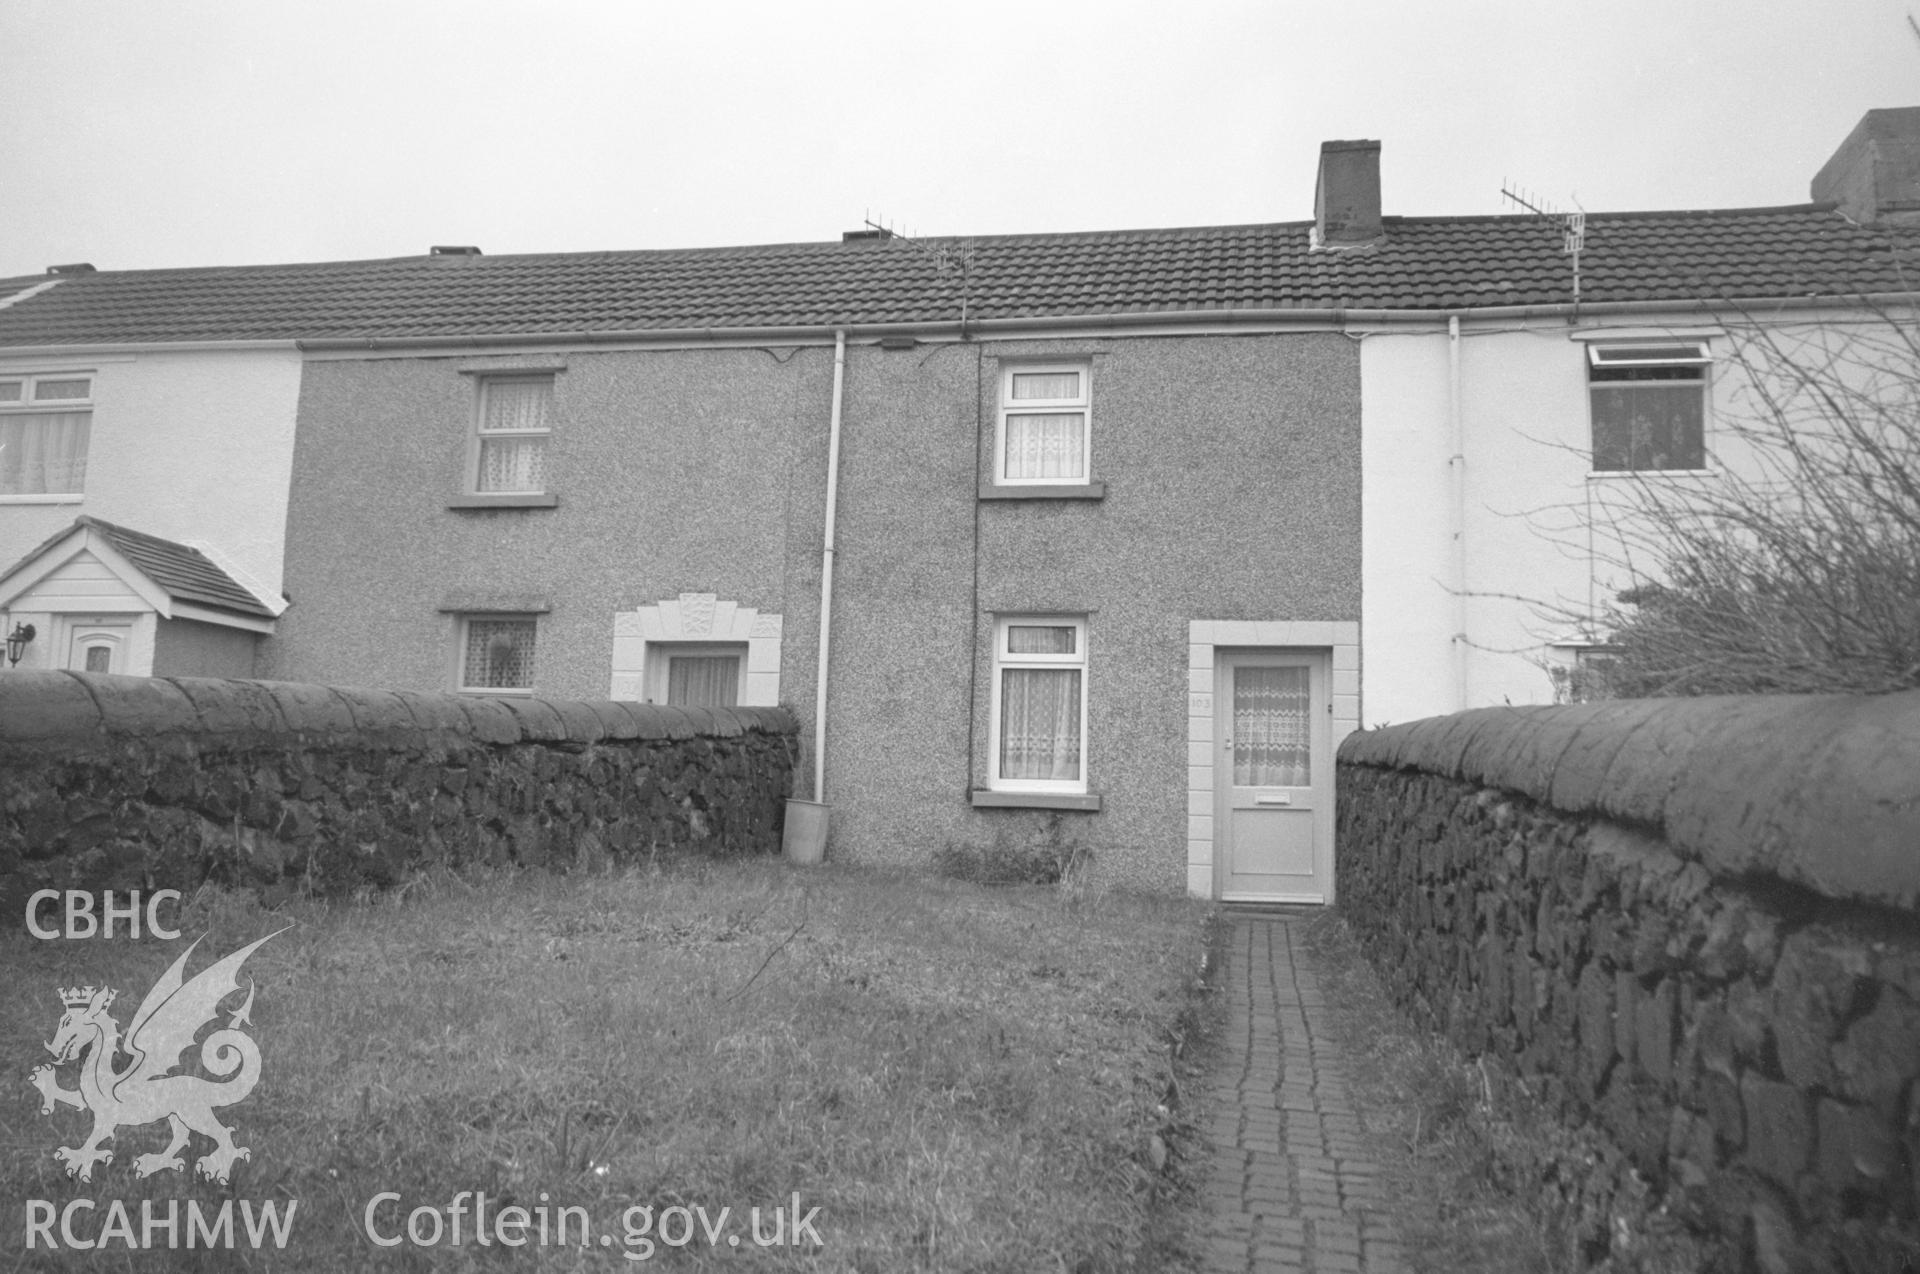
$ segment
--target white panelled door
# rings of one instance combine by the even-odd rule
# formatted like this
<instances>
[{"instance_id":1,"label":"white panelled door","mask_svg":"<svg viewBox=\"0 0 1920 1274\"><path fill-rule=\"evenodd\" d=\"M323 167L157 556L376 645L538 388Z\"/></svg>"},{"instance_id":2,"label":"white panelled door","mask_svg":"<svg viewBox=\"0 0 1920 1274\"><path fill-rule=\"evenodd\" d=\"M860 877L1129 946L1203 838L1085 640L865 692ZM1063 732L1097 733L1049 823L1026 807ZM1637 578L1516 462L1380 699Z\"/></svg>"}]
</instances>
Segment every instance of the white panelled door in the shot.
<instances>
[{"instance_id":1,"label":"white panelled door","mask_svg":"<svg viewBox=\"0 0 1920 1274\"><path fill-rule=\"evenodd\" d=\"M1222 651L1217 658L1215 770L1217 852L1222 865L1221 898L1230 901L1330 902L1332 895L1332 759L1328 657L1319 651Z\"/></svg>"}]
</instances>

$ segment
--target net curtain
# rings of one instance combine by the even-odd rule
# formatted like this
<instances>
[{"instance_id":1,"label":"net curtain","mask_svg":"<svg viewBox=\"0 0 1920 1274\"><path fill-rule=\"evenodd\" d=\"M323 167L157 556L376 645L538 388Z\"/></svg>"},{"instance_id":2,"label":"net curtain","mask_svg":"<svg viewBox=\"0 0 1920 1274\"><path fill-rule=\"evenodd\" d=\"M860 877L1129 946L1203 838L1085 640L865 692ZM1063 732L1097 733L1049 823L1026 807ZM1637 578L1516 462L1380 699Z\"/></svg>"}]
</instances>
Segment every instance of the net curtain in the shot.
<instances>
[{"instance_id":1,"label":"net curtain","mask_svg":"<svg viewBox=\"0 0 1920 1274\"><path fill-rule=\"evenodd\" d=\"M1310 669L1303 667L1243 667L1234 669L1233 706L1234 738L1234 785L1246 787L1311 786L1311 734Z\"/></svg>"},{"instance_id":2,"label":"net curtain","mask_svg":"<svg viewBox=\"0 0 1920 1274\"><path fill-rule=\"evenodd\" d=\"M62 412L0 417L0 495L81 493L84 488L90 420L88 412Z\"/></svg>"},{"instance_id":3,"label":"net curtain","mask_svg":"<svg viewBox=\"0 0 1920 1274\"><path fill-rule=\"evenodd\" d=\"M1079 780L1081 773L1080 708L1081 672L1077 669L1003 669L1002 674L1002 735L1001 778L1015 780Z\"/></svg>"}]
</instances>

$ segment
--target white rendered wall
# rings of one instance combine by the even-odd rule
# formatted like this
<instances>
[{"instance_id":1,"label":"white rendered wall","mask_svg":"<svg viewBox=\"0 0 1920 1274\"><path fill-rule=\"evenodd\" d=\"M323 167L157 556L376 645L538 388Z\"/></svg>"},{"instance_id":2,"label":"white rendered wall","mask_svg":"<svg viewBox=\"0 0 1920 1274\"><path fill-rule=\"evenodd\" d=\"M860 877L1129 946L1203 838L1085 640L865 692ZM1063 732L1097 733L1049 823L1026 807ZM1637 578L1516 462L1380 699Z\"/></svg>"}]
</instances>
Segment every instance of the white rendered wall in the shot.
<instances>
[{"instance_id":1,"label":"white rendered wall","mask_svg":"<svg viewBox=\"0 0 1920 1274\"><path fill-rule=\"evenodd\" d=\"M10 565L84 513L143 532L205 548L213 559L276 604L282 587L283 553L295 423L302 362L297 350L252 350L45 358L0 355L0 373L86 371L92 375L94 402L84 494L55 503L23 502L0 497L0 570Z\"/></svg>"},{"instance_id":2,"label":"white rendered wall","mask_svg":"<svg viewBox=\"0 0 1920 1274\"><path fill-rule=\"evenodd\" d=\"M1603 602L1612 596L1590 588L1594 565L1585 528L1585 510L1598 480L1590 480L1591 438L1585 345L1570 339L1566 325L1515 331L1465 329L1461 340L1462 400L1467 461L1466 535L1467 553L1467 707L1553 702L1553 685L1542 663L1547 643L1570 636L1578 627L1562 611L1587 615L1590 595Z\"/></svg>"},{"instance_id":3,"label":"white rendered wall","mask_svg":"<svg viewBox=\"0 0 1920 1274\"><path fill-rule=\"evenodd\" d=\"M1597 562L1584 527L1588 502L1618 480L1589 477L1590 442L1585 349L1565 323L1524 328L1463 325L1459 345L1460 405L1464 446L1464 590L1456 589L1451 549L1453 488L1448 336L1445 330L1372 332L1363 341L1363 615L1364 723L1371 725L1490 705L1552 702L1548 645L1575 630L1561 611L1588 612L1589 599L1602 604L1611 597L1612 570ZM1464 616L1468 651L1457 667L1452 648Z\"/></svg>"},{"instance_id":4,"label":"white rendered wall","mask_svg":"<svg viewBox=\"0 0 1920 1274\"><path fill-rule=\"evenodd\" d=\"M1576 636L1580 618L1598 614L1631 579L1607 526L1632 524L1624 506L1635 497L1636 478L1591 474L1586 341L1602 324L1556 322L1463 324L1459 355L1465 466L1465 623L1469 640L1463 688L1451 656L1457 629L1452 577L1448 338L1445 328L1369 332L1362 344L1363 444L1362 722L1368 726L1483 706L1552 702L1551 643ZM1728 433L1727 422L1750 410L1731 340L1697 321L1672 325L1622 319L1603 325L1623 338L1708 337L1713 354L1705 436L1709 469L1752 472L1752 459ZM1657 473L1644 478L1675 495L1711 477ZM1634 552L1634 568L1657 574L1645 551ZM1808 325L1834 317L1807 315Z\"/></svg>"},{"instance_id":5,"label":"white rendered wall","mask_svg":"<svg viewBox=\"0 0 1920 1274\"><path fill-rule=\"evenodd\" d=\"M1362 522L1361 725L1370 727L1454 711L1456 707L1450 651L1454 627L1450 592L1448 361L1445 329L1439 334L1371 333L1362 340Z\"/></svg>"}]
</instances>

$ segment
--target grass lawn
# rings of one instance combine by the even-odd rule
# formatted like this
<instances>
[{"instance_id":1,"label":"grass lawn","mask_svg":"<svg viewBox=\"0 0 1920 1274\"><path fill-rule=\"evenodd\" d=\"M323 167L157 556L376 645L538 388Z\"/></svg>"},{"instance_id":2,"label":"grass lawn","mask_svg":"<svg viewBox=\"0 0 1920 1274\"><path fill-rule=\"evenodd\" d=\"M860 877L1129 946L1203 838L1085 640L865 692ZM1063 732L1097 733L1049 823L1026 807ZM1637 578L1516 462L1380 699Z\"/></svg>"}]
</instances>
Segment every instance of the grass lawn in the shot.
<instances>
[{"instance_id":1,"label":"grass lawn","mask_svg":"<svg viewBox=\"0 0 1920 1274\"><path fill-rule=\"evenodd\" d=\"M1179 1266L1181 1241L1154 1134L1166 1130L1171 1038L1190 1027L1204 939L1204 908L1184 900L1045 888L988 889L926 876L787 866L762 859L622 875L523 875L474 883L438 876L363 903L295 902L268 913L243 896L204 892L181 907L180 940L38 941L11 924L0 944L0 1075L1 1269L621 1269L633 1266L844 1271L1151 1271ZM251 1152L224 1186L194 1177L194 1160L213 1144L195 1135L183 1171L136 1177L135 1157L165 1147L164 1123L124 1127L90 1184L68 1178L52 1151L84 1139L91 1118L64 1104L47 1116L29 1079L64 1011L58 988L84 983L118 988L110 1013L125 1030L150 986L199 934L186 975L288 924L245 962L238 986L256 985L249 1029L262 1057L258 1088L215 1114ZM46 1250L21 1248L34 1217L58 1214L92 1250ZM130 1251L142 1239L143 1201L160 1222L175 1208L181 1251ZM212 1225L230 1200L234 1249L183 1249L195 1219ZM267 1230L256 1252L246 1233L266 1202L297 1208L281 1249ZM491 1245L473 1243L480 1194Z\"/></svg>"}]
</instances>

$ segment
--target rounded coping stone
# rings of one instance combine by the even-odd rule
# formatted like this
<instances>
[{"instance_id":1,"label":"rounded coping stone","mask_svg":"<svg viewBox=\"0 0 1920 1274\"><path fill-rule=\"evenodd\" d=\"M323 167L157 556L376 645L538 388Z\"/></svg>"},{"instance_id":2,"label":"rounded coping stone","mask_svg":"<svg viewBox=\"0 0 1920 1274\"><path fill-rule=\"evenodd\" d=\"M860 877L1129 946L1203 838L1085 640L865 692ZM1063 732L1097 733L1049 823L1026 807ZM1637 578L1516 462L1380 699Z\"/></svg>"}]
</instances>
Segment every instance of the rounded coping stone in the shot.
<instances>
[{"instance_id":1,"label":"rounded coping stone","mask_svg":"<svg viewBox=\"0 0 1920 1274\"><path fill-rule=\"evenodd\" d=\"M629 717L634 733L632 737L645 740L664 740L672 737L672 727L681 720L677 709L669 709L661 705L628 701L618 704Z\"/></svg>"},{"instance_id":2,"label":"rounded coping stone","mask_svg":"<svg viewBox=\"0 0 1920 1274\"><path fill-rule=\"evenodd\" d=\"M568 738L567 723L548 701L534 698L504 697L497 700L519 723L521 741L560 741Z\"/></svg>"},{"instance_id":3,"label":"rounded coping stone","mask_svg":"<svg viewBox=\"0 0 1920 1274\"><path fill-rule=\"evenodd\" d=\"M1406 728L1403 724L1360 729L1349 733L1336 747L1337 762L1348 764L1388 767L1398 764L1397 743L1403 737Z\"/></svg>"},{"instance_id":4,"label":"rounded coping stone","mask_svg":"<svg viewBox=\"0 0 1920 1274\"><path fill-rule=\"evenodd\" d=\"M619 732L609 736L625 740L644 740L663 739L667 737L665 726L657 715L657 706L633 701L617 701L608 701L608 705L625 720L625 724Z\"/></svg>"},{"instance_id":5,"label":"rounded coping stone","mask_svg":"<svg viewBox=\"0 0 1920 1274\"><path fill-rule=\"evenodd\" d=\"M715 710L701 707L680 706L676 709L683 714L693 737L705 737L714 733L714 716Z\"/></svg>"},{"instance_id":6,"label":"rounded coping stone","mask_svg":"<svg viewBox=\"0 0 1920 1274\"><path fill-rule=\"evenodd\" d=\"M361 687L332 687L333 692L346 704L353 717L356 732L368 743L381 739L392 741L396 735L414 738L418 733L414 718L404 702L392 691Z\"/></svg>"},{"instance_id":7,"label":"rounded coping stone","mask_svg":"<svg viewBox=\"0 0 1920 1274\"><path fill-rule=\"evenodd\" d=\"M93 693L72 674L61 672L12 672L0 676L0 744L9 747L96 743L101 739L103 718Z\"/></svg>"},{"instance_id":8,"label":"rounded coping stone","mask_svg":"<svg viewBox=\"0 0 1920 1274\"><path fill-rule=\"evenodd\" d=\"M1569 810L1598 808L1605 789L1607 772L1617 754L1629 744L1645 708L1641 701L1602 701L1585 706L1597 709L1585 717L1568 748L1562 754L1543 798L1556 807Z\"/></svg>"},{"instance_id":9,"label":"rounded coping stone","mask_svg":"<svg viewBox=\"0 0 1920 1274\"><path fill-rule=\"evenodd\" d=\"M199 724L199 715L191 700L172 682L150 678L94 673L73 672L69 674L92 694L99 708L103 727L109 734L140 736L192 733Z\"/></svg>"},{"instance_id":10,"label":"rounded coping stone","mask_svg":"<svg viewBox=\"0 0 1920 1274\"><path fill-rule=\"evenodd\" d=\"M1696 749L1669 801L1664 820L1670 837L1698 850L1703 862L1718 872L1766 871L1824 894L1911 909L1920 903L1920 691L1864 699L1795 696L1772 704L1773 711L1734 718Z\"/></svg>"},{"instance_id":11,"label":"rounded coping stone","mask_svg":"<svg viewBox=\"0 0 1920 1274\"><path fill-rule=\"evenodd\" d=\"M1628 741L1615 755L1603 777L1595 809L1623 820L1665 826L1669 801L1684 780L1690 760L1704 747L1713 748L1744 719L1773 720L1778 714L1782 698L1751 696L1720 696L1645 701L1645 711L1631 724Z\"/></svg>"},{"instance_id":12,"label":"rounded coping stone","mask_svg":"<svg viewBox=\"0 0 1920 1274\"><path fill-rule=\"evenodd\" d=\"M431 733L452 733L464 737L471 734L471 723L459 696L444 693L395 690L393 694L407 707L417 728Z\"/></svg>"},{"instance_id":13,"label":"rounded coping stone","mask_svg":"<svg viewBox=\"0 0 1920 1274\"><path fill-rule=\"evenodd\" d=\"M1388 742L1391 748L1397 743L1394 753L1396 765L1421 769L1453 778L1464 777L1462 762L1479 731L1487 725L1489 712L1509 713L1511 709L1477 709L1441 717L1429 718L1391 729L1405 729L1402 739Z\"/></svg>"},{"instance_id":14,"label":"rounded coping stone","mask_svg":"<svg viewBox=\"0 0 1920 1274\"><path fill-rule=\"evenodd\" d=\"M1483 721L1463 746L1459 760L1462 776L1470 781L1485 783L1504 778L1507 785L1529 793L1546 788L1545 780L1551 778L1551 762L1544 777L1538 773L1540 751L1549 750L1555 760L1568 740L1564 734L1559 738L1557 747L1542 742L1559 714L1546 716L1493 708L1490 712L1507 712L1506 719L1490 717Z\"/></svg>"},{"instance_id":15,"label":"rounded coping stone","mask_svg":"<svg viewBox=\"0 0 1920 1274\"><path fill-rule=\"evenodd\" d=\"M258 683L262 689L278 706L286 728L297 733L350 734L355 731L354 717L347 704L330 687L310 683L265 681Z\"/></svg>"},{"instance_id":16,"label":"rounded coping stone","mask_svg":"<svg viewBox=\"0 0 1920 1274\"><path fill-rule=\"evenodd\" d=\"M260 683L241 680L186 677L166 678L189 699L198 713L200 729L211 733L272 737L285 735L287 726L278 704Z\"/></svg>"},{"instance_id":17,"label":"rounded coping stone","mask_svg":"<svg viewBox=\"0 0 1920 1274\"><path fill-rule=\"evenodd\" d=\"M732 708L717 708L706 710L709 721L707 727L701 730L702 734L714 737L738 737L746 733L746 726L739 714L739 710Z\"/></svg>"},{"instance_id":18,"label":"rounded coping stone","mask_svg":"<svg viewBox=\"0 0 1920 1274\"><path fill-rule=\"evenodd\" d=\"M735 709L749 729L758 729L768 733L797 735L799 728L798 720L788 708L777 706L760 706Z\"/></svg>"},{"instance_id":19,"label":"rounded coping stone","mask_svg":"<svg viewBox=\"0 0 1920 1274\"><path fill-rule=\"evenodd\" d=\"M520 718L507 709L499 699L480 696L457 696L457 701L468 718L471 736L478 742L490 744L508 744L520 742L523 736Z\"/></svg>"},{"instance_id":20,"label":"rounded coping stone","mask_svg":"<svg viewBox=\"0 0 1920 1274\"><path fill-rule=\"evenodd\" d=\"M1572 752L1593 719L1601 714L1602 703L1567 705L1560 712L1530 718L1534 723L1523 743L1516 738L1516 745L1501 762L1521 791L1539 800L1547 801L1566 758Z\"/></svg>"},{"instance_id":21,"label":"rounded coping stone","mask_svg":"<svg viewBox=\"0 0 1920 1274\"><path fill-rule=\"evenodd\" d=\"M1920 690L1880 696L1732 696L1476 710L1349 735L1338 752L1342 763L1414 769L1520 792L1565 812L1593 814L1663 829L1669 848L1723 876L1765 872L1835 897L1911 908L1920 902Z\"/></svg>"},{"instance_id":22,"label":"rounded coping stone","mask_svg":"<svg viewBox=\"0 0 1920 1274\"><path fill-rule=\"evenodd\" d=\"M1404 724L1356 730L1348 734L1336 747L1336 761L1340 764L1374 766L1384 768L1399 768L1401 764L1401 752L1407 733L1408 725Z\"/></svg>"},{"instance_id":23,"label":"rounded coping stone","mask_svg":"<svg viewBox=\"0 0 1920 1274\"><path fill-rule=\"evenodd\" d=\"M583 743L596 742L606 737L608 731L590 702L577 700L539 700L555 711L561 719L569 741Z\"/></svg>"},{"instance_id":24,"label":"rounded coping stone","mask_svg":"<svg viewBox=\"0 0 1920 1274\"><path fill-rule=\"evenodd\" d=\"M684 740L694 738L698 733L691 720L691 713L697 711L678 706L653 704L646 706L665 733L663 737L674 740Z\"/></svg>"},{"instance_id":25,"label":"rounded coping stone","mask_svg":"<svg viewBox=\"0 0 1920 1274\"><path fill-rule=\"evenodd\" d=\"M627 740L637 737L638 731L637 725L622 703L610 700L587 701L589 706L599 718L605 739L616 741Z\"/></svg>"}]
</instances>

